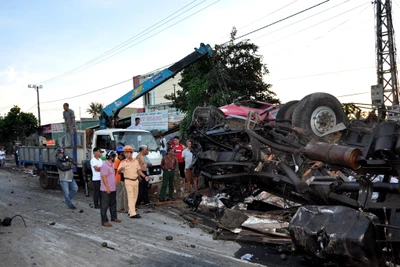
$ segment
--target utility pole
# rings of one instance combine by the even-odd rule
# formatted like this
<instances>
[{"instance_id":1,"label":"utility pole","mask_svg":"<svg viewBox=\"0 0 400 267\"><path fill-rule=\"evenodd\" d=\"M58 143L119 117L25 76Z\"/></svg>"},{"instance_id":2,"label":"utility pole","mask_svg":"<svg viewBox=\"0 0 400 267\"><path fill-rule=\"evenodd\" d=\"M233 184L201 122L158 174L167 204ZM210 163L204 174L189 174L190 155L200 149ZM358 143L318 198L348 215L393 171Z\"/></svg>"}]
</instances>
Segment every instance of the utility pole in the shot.
<instances>
[{"instance_id":1,"label":"utility pole","mask_svg":"<svg viewBox=\"0 0 400 267\"><path fill-rule=\"evenodd\" d=\"M34 88L36 90L37 94L37 101L38 113L38 117L39 127L41 126L41 122L40 109L39 92L39 89L41 89L44 87L41 85L28 84L28 88Z\"/></svg>"},{"instance_id":2,"label":"utility pole","mask_svg":"<svg viewBox=\"0 0 400 267\"><path fill-rule=\"evenodd\" d=\"M382 118L386 117L385 105L390 106L388 109L398 109L399 103L397 70L396 57L396 49L394 37L394 32L392 16L392 0L375 0L376 12L376 47L377 69L377 85L371 87L372 104L378 108L379 116Z\"/></svg>"}]
</instances>

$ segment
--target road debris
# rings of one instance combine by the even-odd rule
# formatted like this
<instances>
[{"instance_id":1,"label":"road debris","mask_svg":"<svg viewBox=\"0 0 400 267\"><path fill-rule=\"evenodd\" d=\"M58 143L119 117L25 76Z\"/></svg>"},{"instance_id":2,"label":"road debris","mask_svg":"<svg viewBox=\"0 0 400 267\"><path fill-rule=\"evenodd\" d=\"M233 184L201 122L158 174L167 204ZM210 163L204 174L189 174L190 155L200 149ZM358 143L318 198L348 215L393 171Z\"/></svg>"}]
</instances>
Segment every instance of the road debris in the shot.
<instances>
[{"instance_id":1,"label":"road debris","mask_svg":"<svg viewBox=\"0 0 400 267\"><path fill-rule=\"evenodd\" d=\"M244 254L244 255L240 257L240 259L245 260L246 260L250 261L253 256L252 254L246 253L248 254Z\"/></svg>"},{"instance_id":2,"label":"road debris","mask_svg":"<svg viewBox=\"0 0 400 267\"><path fill-rule=\"evenodd\" d=\"M112 250L116 250L112 247L109 247L107 242L103 242L102 245L102 247L107 248Z\"/></svg>"}]
</instances>

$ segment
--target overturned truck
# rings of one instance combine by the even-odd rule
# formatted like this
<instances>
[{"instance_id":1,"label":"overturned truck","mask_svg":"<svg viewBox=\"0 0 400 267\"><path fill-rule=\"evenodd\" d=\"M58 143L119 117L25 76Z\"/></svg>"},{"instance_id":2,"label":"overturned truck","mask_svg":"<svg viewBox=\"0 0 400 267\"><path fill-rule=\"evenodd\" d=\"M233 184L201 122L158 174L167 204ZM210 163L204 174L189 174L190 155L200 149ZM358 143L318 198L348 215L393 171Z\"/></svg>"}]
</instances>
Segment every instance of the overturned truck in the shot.
<instances>
[{"instance_id":1,"label":"overturned truck","mask_svg":"<svg viewBox=\"0 0 400 267\"><path fill-rule=\"evenodd\" d=\"M193 169L195 173L200 174L228 196L227 206L241 201L257 192L265 191L300 205L297 211L291 220L289 226L290 235L296 247L302 248L320 258L358 266L384 266L390 263L400 263L400 188L396 178L400 173L400 123L393 121L378 121L374 123L354 122L347 121L340 103L334 96L324 93L317 93L306 96L301 101L292 101L280 107L275 120L266 119L261 120L259 114L252 112L245 118L227 116L216 107L198 107L193 114L193 119L187 134L192 140L194 152Z\"/></svg>"}]
</instances>

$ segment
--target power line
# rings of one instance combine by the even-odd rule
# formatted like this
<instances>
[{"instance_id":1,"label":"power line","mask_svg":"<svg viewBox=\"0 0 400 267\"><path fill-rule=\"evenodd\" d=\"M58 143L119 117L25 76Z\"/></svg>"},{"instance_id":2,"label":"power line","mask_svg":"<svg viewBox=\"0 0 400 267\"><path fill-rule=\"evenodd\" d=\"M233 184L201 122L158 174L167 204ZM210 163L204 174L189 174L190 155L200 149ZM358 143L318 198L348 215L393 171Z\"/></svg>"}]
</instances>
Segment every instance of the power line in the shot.
<instances>
[{"instance_id":1,"label":"power line","mask_svg":"<svg viewBox=\"0 0 400 267\"><path fill-rule=\"evenodd\" d=\"M157 29L165 25L165 23L145 33L138 37L126 42L124 45L120 45L120 47L111 52L107 52L100 56L101 58L92 61L91 63L87 64L86 63L77 68L59 76L59 78L51 80L47 80L46 84L54 82L58 80L63 79L77 73L87 69L102 62L123 52L145 41L162 32L189 18L220 1L221 0L217 0L211 4L199 10L180 20L145 38L127 47L126 46L131 43L135 41ZM167 23L182 15L203 3L205 0L184 12L174 17L166 22ZM121 48L126 47L125 50Z\"/></svg>"},{"instance_id":2,"label":"power line","mask_svg":"<svg viewBox=\"0 0 400 267\"><path fill-rule=\"evenodd\" d=\"M60 79L64 76L81 68L91 63L96 61L101 58L120 48L133 41L137 39L146 34L146 30L147 31L179 12L189 6L197 0L195 0L190 3L186 5L182 8L163 19L161 20L149 27L132 37L116 46L100 55L88 61L87 62L76 67L71 70L52 78L41 82L42 83L46 83L50 82L54 80ZM186 12L190 10L190 9L186 11L184 12Z\"/></svg>"},{"instance_id":3,"label":"power line","mask_svg":"<svg viewBox=\"0 0 400 267\"><path fill-rule=\"evenodd\" d=\"M321 73L308 75L303 76L299 76L282 79L275 80L269 81L270 83L274 82L290 80L303 78L307 78L316 76L320 76L334 74L348 72L357 71L367 69L371 69L376 67L372 67L370 66L368 67L363 67L354 69L350 69L337 71Z\"/></svg>"},{"instance_id":4,"label":"power line","mask_svg":"<svg viewBox=\"0 0 400 267\"><path fill-rule=\"evenodd\" d=\"M56 100L46 101L41 102L42 104L49 103L57 102L70 99L79 97L87 95L100 91L116 86L126 82L131 81L131 79L130 79L117 83L111 85L98 89L85 93L70 97L68 97Z\"/></svg>"},{"instance_id":5,"label":"power line","mask_svg":"<svg viewBox=\"0 0 400 267\"><path fill-rule=\"evenodd\" d=\"M289 37L297 34L304 31L309 29L313 27L321 25L323 23L338 17L361 7L367 4L371 4L368 2L363 4L362 4L356 7L341 13L330 18L317 23L310 26L302 29L291 34L281 38L275 41L265 44L259 47L263 47L280 41Z\"/></svg>"},{"instance_id":6,"label":"power line","mask_svg":"<svg viewBox=\"0 0 400 267\"><path fill-rule=\"evenodd\" d=\"M248 26L252 25L257 22L277 12L285 8L298 1L299 0L294 0L294 1L275 10L265 16L262 17L244 26L237 29L238 31L248 27ZM230 36L229 33L228 35L224 35L224 36L220 38L223 39Z\"/></svg>"},{"instance_id":7,"label":"power line","mask_svg":"<svg viewBox=\"0 0 400 267\"><path fill-rule=\"evenodd\" d=\"M112 85L107 86L102 88L92 90L88 92L81 94L77 95L62 99L46 101L40 103L44 104L50 103L52 102L56 102L69 99L78 97L86 95L93 93L100 92L98 91L104 90L109 88L132 80L130 77L129 79L116 83ZM169 64L151 71L141 76L151 75L149 74L156 72L169 66L173 64Z\"/></svg>"},{"instance_id":8,"label":"power line","mask_svg":"<svg viewBox=\"0 0 400 267\"><path fill-rule=\"evenodd\" d=\"M111 55L97 62L92 63L91 65L87 66L84 68L69 74L63 77L64 78L68 77L78 72L80 72L84 70L100 63L123 52L145 41L162 32L168 29L185 20L191 17L209 7L215 4L221 0L218 0L216 1L202 9L198 10L197 12L193 13L190 15L167 27L142 40L137 42L132 45Z\"/></svg>"},{"instance_id":9,"label":"power line","mask_svg":"<svg viewBox=\"0 0 400 267\"><path fill-rule=\"evenodd\" d=\"M352 17L341 22L326 32L322 35L316 37L312 39L301 43L293 46L287 47L290 48L291 48L299 46L306 44L308 44L312 42L323 38L341 26L347 23L352 20L356 16L352 16ZM361 10L358 15L359 15L369 8L371 7L369 6L365 7L367 8ZM291 54L293 52L291 52L287 54ZM343 30L345 29L341 29L341 31Z\"/></svg>"},{"instance_id":10,"label":"power line","mask_svg":"<svg viewBox=\"0 0 400 267\"><path fill-rule=\"evenodd\" d=\"M34 104L34 105L30 107L30 108L26 110L26 112L30 111L33 107L36 107L36 104Z\"/></svg>"},{"instance_id":11,"label":"power line","mask_svg":"<svg viewBox=\"0 0 400 267\"><path fill-rule=\"evenodd\" d=\"M56 102L73 98L75 98L93 93L101 91L128 81L132 81L129 79L124 81L108 86L85 93L70 97L56 100L41 102L43 103L47 103ZM268 25L256 30L241 36L242 37L238 37L241 38L252 33L260 30L277 23L281 21L285 20L296 15L304 12L313 8L329 1L330 0L327 0L311 7L303 10L285 18ZM166 28L163 31L190 17L199 12L220 1L221 0L218 0L207 6L190 15L185 18ZM296 77L290 78L285 80L294 79L305 77L310 77L314 76L330 74L331 73L324 73L320 74L317 74L308 76ZM346 72L344 71L340 71L339 72L335 72L333 73ZM120 53L126 50L126 49L119 52L117 53ZM147 39L153 36L155 35L153 35L147 38ZM156 97L160 99L161 96ZM349 71L354 71L352 70L346 70ZM167 90L162 90L165 91L169 91ZM279 80L277 81L281 81L283 80ZM130 47L126 48L129 49ZM113 56L116 54L112 55Z\"/></svg>"},{"instance_id":12,"label":"power line","mask_svg":"<svg viewBox=\"0 0 400 267\"><path fill-rule=\"evenodd\" d=\"M257 29L250 32L242 35L238 37L234 38L236 39L239 39L251 34L252 34L266 28L276 24L280 22L284 21L290 18L298 15L312 9L328 2L330 0L326 0L326 1L321 2L315 5L300 11L284 18L269 24ZM226 42L221 45L228 43L229 41Z\"/></svg>"},{"instance_id":13,"label":"power line","mask_svg":"<svg viewBox=\"0 0 400 267\"><path fill-rule=\"evenodd\" d=\"M285 26L268 33L260 36L254 39L251 39L254 41L279 31L304 21L314 17L323 13L330 10L335 8L350 1L351 0L347 0L334 6L328 8L319 12L304 18L294 22Z\"/></svg>"},{"instance_id":14,"label":"power line","mask_svg":"<svg viewBox=\"0 0 400 267\"><path fill-rule=\"evenodd\" d=\"M370 93L372 92L359 92L361 93L348 94L346 95L336 96L337 98L346 97L360 95Z\"/></svg>"}]
</instances>

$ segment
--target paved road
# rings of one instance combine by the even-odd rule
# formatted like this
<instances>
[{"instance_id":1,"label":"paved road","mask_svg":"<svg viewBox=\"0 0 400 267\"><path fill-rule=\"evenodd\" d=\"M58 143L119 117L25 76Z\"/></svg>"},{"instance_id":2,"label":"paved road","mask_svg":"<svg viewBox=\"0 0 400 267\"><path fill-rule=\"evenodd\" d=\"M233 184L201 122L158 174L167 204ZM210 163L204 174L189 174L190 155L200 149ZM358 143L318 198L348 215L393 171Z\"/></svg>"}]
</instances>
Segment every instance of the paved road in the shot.
<instances>
[{"instance_id":1,"label":"paved road","mask_svg":"<svg viewBox=\"0 0 400 267\"><path fill-rule=\"evenodd\" d=\"M129 266L133 265L140 266L260 266L234 257L241 247L235 242L212 240L212 236L197 228L189 228L183 221L168 216L164 213L156 210L151 213L144 213L142 219L129 219L126 214L119 214L120 224L114 223L112 228L101 227L99 211L89 207L93 198L86 198L81 190L73 201L78 210L70 210L65 206L61 190L43 190L40 186L37 177L32 177L19 171L13 171L0 169L0 218L9 217L19 214L26 220L26 229L22 221L19 217L14 218L10 227L0 226L0 266ZM101 247L102 242L107 242L114 250ZM173 241L167 241L165 236L173 236ZM56 225L49 225L54 221Z\"/></svg>"}]
</instances>

